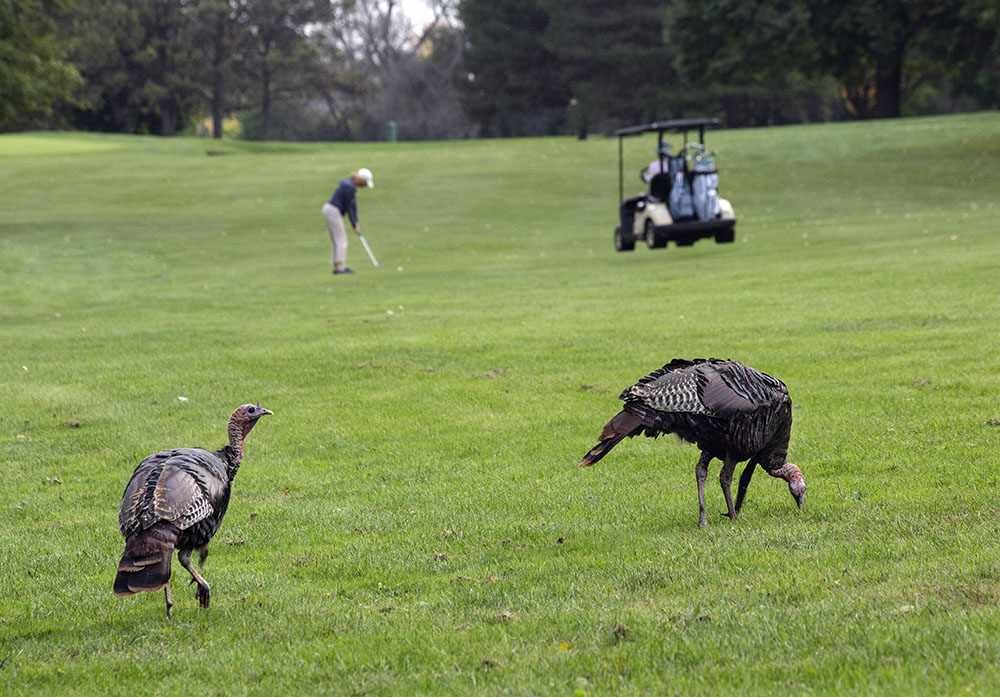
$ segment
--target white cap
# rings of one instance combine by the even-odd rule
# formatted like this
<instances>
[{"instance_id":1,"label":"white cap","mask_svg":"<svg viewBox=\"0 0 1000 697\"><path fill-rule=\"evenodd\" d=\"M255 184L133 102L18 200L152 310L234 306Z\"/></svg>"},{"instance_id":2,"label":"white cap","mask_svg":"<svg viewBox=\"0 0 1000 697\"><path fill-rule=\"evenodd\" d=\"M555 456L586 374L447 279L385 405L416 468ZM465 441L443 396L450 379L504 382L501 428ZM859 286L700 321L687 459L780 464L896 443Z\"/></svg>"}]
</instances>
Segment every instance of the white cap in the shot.
<instances>
[{"instance_id":1,"label":"white cap","mask_svg":"<svg viewBox=\"0 0 1000 697\"><path fill-rule=\"evenodd\" d=\"M373 178L373 174L368 168L362 168L357 171L358 176L365 180L367 188L374 188Z\"/></svg>"}]
</instances>

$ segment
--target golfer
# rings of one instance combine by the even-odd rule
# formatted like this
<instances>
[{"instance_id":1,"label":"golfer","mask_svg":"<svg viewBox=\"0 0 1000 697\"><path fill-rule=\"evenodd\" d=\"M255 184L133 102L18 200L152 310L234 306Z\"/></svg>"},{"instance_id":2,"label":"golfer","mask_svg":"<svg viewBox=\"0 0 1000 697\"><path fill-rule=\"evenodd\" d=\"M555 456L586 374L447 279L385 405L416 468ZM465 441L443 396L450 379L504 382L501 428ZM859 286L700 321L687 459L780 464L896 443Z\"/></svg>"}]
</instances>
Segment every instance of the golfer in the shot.
<instances>
[{"instance_id":1,"label":"golfer","mask_svg":"<svg viewBox=\"0 0 1000 697\"><path fill-rule=\"evenodd\" d=\"M668 164L667 160L670 156L670 150L671 144L665 141L660 147L654 150L658 157L652 161L643 172L641 176L646 183L649 183L655 175L668 171Z\"/></svg>"},{"instance_id":2,"label":"golfer","mask_svg":"<svg viewBox=\"0 0 1000 697\"><path fill-rule=\"evenodd\" d=\"M351 274L355 272L346 266L347 239L343 219L345 213L349 218L356 234L362 235L357 211L356 194L358 188L373 188L373 174L368 168L361 168L339 183L328 202L323 205L322 210L331 237L333 274Z\"/></svg>"}]
</instances>

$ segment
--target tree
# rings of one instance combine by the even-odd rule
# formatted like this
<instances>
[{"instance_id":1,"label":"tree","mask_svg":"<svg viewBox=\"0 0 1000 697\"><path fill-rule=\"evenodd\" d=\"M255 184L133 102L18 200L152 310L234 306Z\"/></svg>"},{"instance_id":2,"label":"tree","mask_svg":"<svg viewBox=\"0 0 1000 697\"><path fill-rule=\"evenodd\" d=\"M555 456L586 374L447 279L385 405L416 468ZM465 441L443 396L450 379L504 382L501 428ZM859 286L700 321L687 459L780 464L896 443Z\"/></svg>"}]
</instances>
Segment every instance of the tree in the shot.
<instances>
[{"instance_id":1,"label":"tree","mask_svg":"<svg viewBox=\"0 0 1000 697\"><path fill-rule=\"evenodd\" d=\"M812 30L824 38L823 65L842 81L848 91L851 106L859 117L897 117L901 114L902 94L907 52L920 37L955 26L962 0L849 0L835 8L817 0L811 0Z\"/></svg>"},{"instance_id":2,"label":"tree","mask_svg":"<svg viewBox=\"0 0 1000 697\"><path fill-rule=\"evenodd\" d=\"M336 17L325 30L325 54L329 63L337 66L328 85L327 99L331 116L342 124L349 135L369 139L384 138L388 122L394 122L400 139L437 139L469 135L470 124L462 109L455 86L454 76L462 57L464 36L458 24L454 0L434 0L431 4L433 17L417 31L402 13L398 0L356 0L338 6Z\"/></svg>"},{"instance_id":3,"label":"tree","mask_svg":"<svg viewBox=\"0 0 1000 697\"><path fill-rule=\"evenodd\" d=\"M560 71L556 57L545 38L550 19L548 10L541 0L461 0L458 13L465 28L466 44L462 67L466 79L459 82L466 111L480 124L483 133L495 133L502 136L554 132L563 121L570 96L570 90Z\"/></svg>"},{"instance_id":4,"label":"tree","mask_svg":"<svg viewBox=\"0 0 1000 697\"><path fill-rule=\"evenodd\" d=\"M193 26L188 8L183 0L166 1L162 0L153 0L145 6L144 24L148 38L146 50L150 55L145 91L149 101L159 113L162 136L175 136L178 128L190 115L198 100L199 83L195 76L201 57L192 42Z\"/></svg>"},{"instance_id":5,"label":"tree","mask_svg":"<svg viewBox=\"0 0 1000 697\"><path fill-rule=\"evenodd\" d=\"M814 95L829 86L819 87L821 74L816 69L820 48L810 26L811 13L803 0L704 0L695 3L678 0L667 14L668 43L677 53L677 65L686 82L686 93L700 96L702 108L719 114L729 126L765 125L826 118L821 98Z\"/></svg>"},{"instance_id":6,"label":"tree","mask_svg":"<svg viewBox=\"0 0 1000 697\"><path fill-rule=\"evenodd\" d=\"M1000 107L1000 0L967 0L961 10L963 23L956 39L953 43L950 56L958 68L956 72L955 87L957 93L972 96L982 107L993 108Z\"/></svg>"},{"instance_id":7,"label":"tree","mask_svg":"<svg viewBox=\"0 0 1000 697\"><path fill-rule=\"evenodd\" d=\"M272 103L276 95L301 91L309 84L305 77L324 68L314 44L307 40L306 31L312 25L323 23L331 17L332 7L329 0L241 0L241 20L244 24L248 41L247 66L256 79L256 86L259 102L259 124L256 137L261 140L269 139Z\"/></svg>"},{"instance_id":8,"label":"tree","mask_svg":"<svg viewBox=\"0 0 1000 697\"><path fill-rule=\"evenodd\" d=\"M72 100L72 90L81 83L77 70L65 61L57 37L57 23L52 13L68 9L69 0L54 0L50 3L39 0L0 0L0 131L31 125L36 117L51 114L54 103Z\"/></svg>"},{"instance_id":9,"label":"tree","mask_svg":"<svg viewBox=\"0 0 1000 697\"><path fill-rule=\"evenodd\" d=\"M454 82L454 76L462 56L463 33L452 27L435 25L420 34L410 46L389 53L384 61L372 74L371 88L363 93L362 103L372 122L373 130L368 135L376 138L381 137L380 129L391 121L396 125L399 139L441 139L467 135L470 130L470 123L463 111Z\"/></svg>"},{"instance_id":10,"label":"tree","mask_svg":"<svg viewBox=\"0 0 1000 697\"><path fill-rule=\"evenodd\" d=\"M467 38L464 67L468 77L462 87L465 106L486 132L530 134L541 132L563 132L568 124L583 138L594 127L604 130L653 117L667 109L666 96L680 87L671 52L664 39L662 0L633 0L627 3L609 4L604 0L578 0L570 4L556 0L462 0L459 7Z\"/></svg>"},{"instance_id":11,"label":"tree","mask_svg":"<svg viewBox=\"0 0 1000 697\"><path fill-rule=\"evenodd\" d=\"M241 16L242 6L233 0L195 0L191 7L193 23L193 38L200 51L208 70L199 71L201 85L207 93L212 122L212 136L220 139L223 135L223 120L230 107L229 95L241 92L246 82L240 64L243 57L242 47L248 44L247 38L242 35L246 25Z\"/></svg>"},{"instance_id":12,"label":"tree","mask_svg":"<svg viewBox=\"0 0 1000 697\"><path fill-rule=\"evenodd\" d=\"M662 0L634 0L621 4L611 4L603 0L579 0L573 3L544 0L550 19L542 43L556 58L562 83L569 89L574 109L578 136L585 137L590 126L602 124L606 131L614 125L632 124L654 116L662 107L664 91L678 83L664 38Z\"/></svg>"},{"instance_id":13,"label":"tree","mask_svg":"<svg viewBox=\"0 0 1000 697\"><path fill-rule=\"evenodd\" d=\"M708 82L743 80L772 81L779 79L790 70L813 65L816 61L817 48L810 32L810 10L802 0L701 0L697 2L677 0L668 14L668 42L678 50L678 65L689 79Z\"/></svg>"},{"instance_id":14,"label":"tree","mask_svg":"<svg viewBox=\"0 0 1000 697\"><path fill-rule=\"evenodd\" d=\"M132 133L142 131L173 136L191 116L199 100L199 87L194 77L201 57L192 43L190 15L184 0L133 0L129 2L101 0L78 0L78 10L63 29L71 56L84 80L83 97L84 106L76 110L76 122L81 127Z\"/></svg>"},{"instance_id":15,"label":"tree","mask_svg":"<svg viewBox=\"0 0 1000 697\"><path fill-rule=\"evenodd\" d=\"M848 0L834 4L821 0L783 0L773 3L756 0L675 0L669 24L669 39L677 46L686 75L702 74L731 84L745 80L774 83L785 73L813 76L831 75L841 83L848 112L859 118L899 116L904 99L911 54L917 46L943 41L946 45L937 60L943 65L953 59L955 42L975 24L963 10L967 4L992 3L996 0Z\"/></svg>"}]
</instances>

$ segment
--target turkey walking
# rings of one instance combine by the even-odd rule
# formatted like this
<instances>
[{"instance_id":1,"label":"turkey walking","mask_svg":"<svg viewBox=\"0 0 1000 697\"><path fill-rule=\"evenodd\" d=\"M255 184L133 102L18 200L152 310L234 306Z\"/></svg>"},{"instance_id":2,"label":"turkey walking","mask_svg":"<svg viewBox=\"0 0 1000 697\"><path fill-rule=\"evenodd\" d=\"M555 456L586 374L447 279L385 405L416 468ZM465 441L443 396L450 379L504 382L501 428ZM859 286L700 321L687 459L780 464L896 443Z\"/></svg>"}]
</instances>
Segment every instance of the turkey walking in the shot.
<instances>
[{"instance_id":1,"label":"turkey walking","mask_svg":"<svg viewBox=\"0 0 1000 697\"><path fill-rule=\"evenodd\" d=\"M199 448L182 448L164 451L148 456L138 465L124 491L119 517L120 530L125 539L125 547L114 583L114 595L123 597L138 592L164 589L168 619L172 616L170 585L172 553L176 548L178 561L192 576L191 583L197 583L196 597L203 608L210 607L210 586L191 565L191 550L199 550L199 564L203 564L207 554L207 544L220 527L228 505L232 481L240 465L244 441L260 417L274 413L258 405L244 404L233 412L228 423L229 444L214 452Z\"/></svg>"},{"instance_id":2,"label":"turkey walking","mask_svg":"<svg viewBox=\"0 0 1000 697\"><path fill-rule=\"evenodd\" d=\"M701 455L696 467L699 504L699 526L707 525L704 490L709 463L714 457L724 462L719 478L728 509L723 515L734 518L740 510L755 467L759 465L772 476L785 480L800 510L803 504L806 488L800 468L786 461L792 421L791 402L785 385L779 380L736 361L712 359L675 359L624 390L619 398L625 402L623 409L605 425L598 444L582 458L580 466L591 466L602 458L624 438L643 434L655 438L661 433L673 433L699 447ZM731 494L731 482L736 463L749 460L740 478L735 506Z\"/></svg>"}]
</instances>

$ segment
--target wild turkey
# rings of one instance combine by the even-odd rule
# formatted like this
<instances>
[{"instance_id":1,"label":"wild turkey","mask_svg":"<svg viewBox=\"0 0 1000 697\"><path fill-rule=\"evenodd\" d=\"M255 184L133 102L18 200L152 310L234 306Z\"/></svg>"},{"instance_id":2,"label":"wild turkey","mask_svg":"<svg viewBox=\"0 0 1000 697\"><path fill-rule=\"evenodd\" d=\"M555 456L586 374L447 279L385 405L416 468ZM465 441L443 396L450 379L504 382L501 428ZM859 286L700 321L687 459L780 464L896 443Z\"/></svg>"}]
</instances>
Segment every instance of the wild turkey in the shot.
<instances>
[{"instance_id":1,"label":"wild turkey","mask_svg":"<svg viewBox=\"0 0 1000 697\"><path fill-rule=\"evenodd\" d=\"M699 506L699 526L707 525L704 490L709 463L714 457L724 462L719 478L728 509L723 515L734 518L740 510L755 467L758 463L772 476L785 480L800 510L807 490L800 469L786 460L792 421L791 402L785 385L779 380L736 361L712 359L675 359L624 390L619 398L625 402L623 409L605 425L598 444L582 458L580 466L590 466L597 462L624 438L643 434L655 438L661 433L673 433L699 447L701 456L696 466ZM736 463L749 460L740 478L736 503L732 501L731 482Z\"/></svg>"},{"instance_id":2,"label":"wild turkey","mask_svg":"<svg viewBox=\"0 0 1000 697\"><path fill-rule=\"evenodd\" d=\"M258 405L244 404L233 412L228 423L229 444L214 452L199 448L183 448L164 451L148 456L138 465L124 491L119 517L120 530L126 542L114 583L114 595L123 597L138 592L164 589L168 619L172 616L170 585L172 552L176 549L178 559L197 585L196 596L202 608L210 607L210 586L191 564L191 550L199 549L199 565L205 562L208 543L219 528L228 505L232 481L240 465L243 452L243 442L260 417L274 413Z\"/></svg>"}]
</instances>

